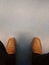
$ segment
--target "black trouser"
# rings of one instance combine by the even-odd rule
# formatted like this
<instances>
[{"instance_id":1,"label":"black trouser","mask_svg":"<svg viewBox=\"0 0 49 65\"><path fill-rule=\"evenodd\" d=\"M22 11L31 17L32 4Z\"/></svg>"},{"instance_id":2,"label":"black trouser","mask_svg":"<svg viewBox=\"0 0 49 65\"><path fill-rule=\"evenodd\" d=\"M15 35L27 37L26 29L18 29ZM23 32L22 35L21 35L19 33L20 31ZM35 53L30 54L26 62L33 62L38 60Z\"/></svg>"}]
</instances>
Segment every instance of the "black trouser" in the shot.
<instances>
[{"instance_id":1,"label":"black trouser","mask_svg":"<svg viewBox=\"0 0 49 65\"><path fill-rule=\"evenodd\" d=\"M16 63L15 62L16 60L15 57L16 59L15 54L9 54L7 53L5 48L2 42L0 40L0 65L15 65Z\"/></svg>"},{"instance_id":2,"label":"black trouser","mask_svg":"<svg viewBox=\"0 0 49 65\"><path fill-rule=\"evenodd\" d=\"M49 53L47 54L43 54L41 55L36 53L32 53L32 65L49 65Z\"/></svg>"},{"instance_id":3,"label":"black trouser","mask_svg":"<svg viewBox=\"0 0 49 65\"><path fill-rule=\"evenodd\" d=\"M16 65L16 55L14 54L7 54L7 58L6 62L7 64L5 65Z\"/></svg>"},{"instance_id":4,"label":"black trouser","mask_svg":"<svg viewBox=\"0 0 49 65\"><path fill-rule=\"evenodd\" d=\"M5 48L2 42L0 40L0 65L6 65L6 61L7 55Z\"/></svg>"}]
</instances>

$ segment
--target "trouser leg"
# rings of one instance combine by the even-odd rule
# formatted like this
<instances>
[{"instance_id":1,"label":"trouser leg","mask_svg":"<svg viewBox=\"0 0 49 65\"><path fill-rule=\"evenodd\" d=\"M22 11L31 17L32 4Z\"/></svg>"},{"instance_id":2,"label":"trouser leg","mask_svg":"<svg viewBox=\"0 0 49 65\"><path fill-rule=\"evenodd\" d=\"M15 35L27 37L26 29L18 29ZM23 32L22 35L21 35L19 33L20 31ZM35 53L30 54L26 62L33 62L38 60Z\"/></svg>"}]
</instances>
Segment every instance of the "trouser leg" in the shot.
<instances>
[{"instance_id":1,"label":"trouser leg","mask_svg":"<svg viewBox=\"0 0 49 65\"><path fill-rule=\"evenodd\" d=\"M7 65L16 65L16 55L14 54L8 54L7 59Z\"/></svg>"},{"instance_id":2,"label":"trouser leg","mask_svg":"<svg viewBox=\"0 0 49 65\"><path fill-rule=\"evenodd\" d=\"M44 65L49 65L49 54L45 54L39 55L41 54L32 53L32 64L35 65L39 65L42 64L40 65L46 64Z\"/></svg>"},{"instance_id":3,"label":"trouser leg","mask_svg":"<svg viewBox=\"0 0 49 65\"><path fill-rule=\"evenodd\" d=\"M6 65L6 61L7 55L5 48L2 42L0 40L0 65Z\"/></svg>"}]
</instances>

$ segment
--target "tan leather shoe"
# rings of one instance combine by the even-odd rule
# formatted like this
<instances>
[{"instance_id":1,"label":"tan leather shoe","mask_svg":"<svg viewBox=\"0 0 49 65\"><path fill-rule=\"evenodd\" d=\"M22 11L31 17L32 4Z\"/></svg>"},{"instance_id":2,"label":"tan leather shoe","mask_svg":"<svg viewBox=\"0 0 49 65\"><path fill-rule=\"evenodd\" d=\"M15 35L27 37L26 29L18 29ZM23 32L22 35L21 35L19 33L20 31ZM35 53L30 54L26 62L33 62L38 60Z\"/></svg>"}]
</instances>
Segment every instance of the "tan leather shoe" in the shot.
<instances>
[{"instance_id":1,"label":"tan leather shoe","mask_svg":"<svg viewBox=\"0 0 49 65\"><path fill-rule=\"evenodd\" d=\"M41 42L39 38L35 37L34 39L33 37L32 44L32 52L35 53L42 54L42 49Z\"/></svg>"},{"instance_id":2,"label":"tan leather shoe","mask_svg":"<svg viewBox=\"0 0 49 65\"><path fill-rule=\"evenodd\" d=\"M14 38L10 38L8 41L6 48L7 53L10 54L15 54L16 52L16 39Z\"/></svg>"}]
</instances>

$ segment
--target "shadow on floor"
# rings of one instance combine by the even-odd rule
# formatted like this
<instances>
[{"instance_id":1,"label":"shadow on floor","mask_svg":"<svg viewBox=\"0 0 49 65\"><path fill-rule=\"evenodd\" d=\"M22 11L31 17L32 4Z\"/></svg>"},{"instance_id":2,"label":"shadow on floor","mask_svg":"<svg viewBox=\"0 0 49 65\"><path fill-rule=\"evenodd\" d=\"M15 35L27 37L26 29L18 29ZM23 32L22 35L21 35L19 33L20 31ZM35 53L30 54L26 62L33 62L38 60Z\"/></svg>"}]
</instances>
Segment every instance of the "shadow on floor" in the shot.
<instances>
[{"instance_id":1,"label":"shadow on floor","mask_svg":"<svg viewBox=\"0 0 49 65\"><path fill-rule=\"evenodd\" d=\"M17 43L16 56L16 65L32 65L32 56L31 45L31 41L30 37L26 34L21 34L23 33L19 34L19 39L18 37Z\"/></svg>"}]
</instances>

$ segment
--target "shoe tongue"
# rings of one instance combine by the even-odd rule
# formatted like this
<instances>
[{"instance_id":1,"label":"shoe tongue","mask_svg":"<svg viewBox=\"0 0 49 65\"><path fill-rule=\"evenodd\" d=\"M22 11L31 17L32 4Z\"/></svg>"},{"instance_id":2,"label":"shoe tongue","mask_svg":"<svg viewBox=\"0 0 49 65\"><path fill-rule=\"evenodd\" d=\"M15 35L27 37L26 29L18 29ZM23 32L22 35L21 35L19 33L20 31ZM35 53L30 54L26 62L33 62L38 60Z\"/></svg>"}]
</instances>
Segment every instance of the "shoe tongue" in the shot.
<instances>
[{"instance_id":1,"label":"shoe tongue","mask_svg":"<svg viewBox=\"0 0 49 65\"><path fill-rule=\"evenodd\" d=\"M40 39L36 38L35 38L32 43L32 51L35 53L41 54L42 52L41 43Z\"/></svg>"},{"instance_id":2,"label":"shoe tongue","mask_svg":"<svg viewBox=\"0 0 49 65\"><path fill-rule=\"evenodd\" d=\"M7 53L10 54L15 54L16 52L16 40L13 38L12 38L8 40L8 43L6 49L7 49Z\"/></svg>"}]
</instances>

